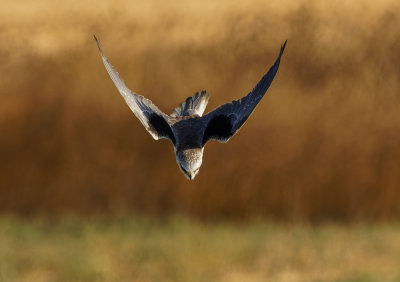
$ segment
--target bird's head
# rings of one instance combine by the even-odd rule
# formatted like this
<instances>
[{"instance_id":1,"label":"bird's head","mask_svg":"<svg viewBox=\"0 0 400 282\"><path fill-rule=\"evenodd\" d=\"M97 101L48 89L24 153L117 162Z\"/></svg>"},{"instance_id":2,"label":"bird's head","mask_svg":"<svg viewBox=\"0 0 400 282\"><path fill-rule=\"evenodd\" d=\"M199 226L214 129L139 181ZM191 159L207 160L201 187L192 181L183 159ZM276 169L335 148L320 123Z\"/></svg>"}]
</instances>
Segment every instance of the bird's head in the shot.
<instances>
[{"instance_id":1,"label":"bird's head","mask_svg":"<svg viewBox=\"0 0 400 282\"><path fill-rule=\"evenodd\" d=\"M203 148L196 148L192 149L188 149L184 150L176 151L176 160L181 170L184 174L189 180L193 180L196 175L199 171L201 164L202 164Z\"/></svg>"}]
</instances>

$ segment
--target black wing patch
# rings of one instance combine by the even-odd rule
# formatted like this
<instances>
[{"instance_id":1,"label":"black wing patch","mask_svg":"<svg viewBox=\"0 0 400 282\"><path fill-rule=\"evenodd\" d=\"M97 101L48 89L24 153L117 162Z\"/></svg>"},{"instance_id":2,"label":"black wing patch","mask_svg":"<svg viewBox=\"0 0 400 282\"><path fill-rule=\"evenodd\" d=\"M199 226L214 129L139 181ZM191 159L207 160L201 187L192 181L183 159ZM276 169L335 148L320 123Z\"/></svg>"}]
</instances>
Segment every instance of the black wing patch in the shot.
<instances>
[{"instance_id":1,"label":"black wing patch","mask_svg":"<svg viewBox=\"0 0 400 282\"><path fill-rule=\"evenodd\" d=\"M232 135L232 123L230 117L226 115L220 115L214 116L209 122L206 128L203 136L202 145L204 146L206 142L210 139L224 140L228 138Z\"/></svg>"},{"instance_id":2,"label":"black wing patch","mask_svg":"<svg viewBox=\"0 0 400 282\"><path fill-rule=\"evenodd\" d=\"M159 136L162 136L167 138L171 140L174 145L176 144L175 138L171 128L169 124L166 122L165 118L157 114L153 113L149 116L149 122L155 130Z\"/></svg>"}]
</instances>

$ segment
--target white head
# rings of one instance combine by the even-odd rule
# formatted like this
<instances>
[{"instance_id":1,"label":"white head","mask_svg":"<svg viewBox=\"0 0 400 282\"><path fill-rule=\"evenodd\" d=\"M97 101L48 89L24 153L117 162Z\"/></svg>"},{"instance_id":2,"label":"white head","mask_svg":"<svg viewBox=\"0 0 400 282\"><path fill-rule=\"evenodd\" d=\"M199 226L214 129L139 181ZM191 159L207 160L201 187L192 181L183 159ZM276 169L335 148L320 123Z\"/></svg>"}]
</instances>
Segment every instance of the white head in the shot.
<instances>
[{"instance_id":1,"label":"white head","mask_svg":"<svg viewBox=\"0 0 400 282\"><path fill-rule=\"evenodd\" d=\"M176 152L176 160L181 170L184 174L189 180L193 180L196 175L199 171L201 164L202 164L203 148L195 148L193 149L188 149Z\"/></svg>"}]
</instances>

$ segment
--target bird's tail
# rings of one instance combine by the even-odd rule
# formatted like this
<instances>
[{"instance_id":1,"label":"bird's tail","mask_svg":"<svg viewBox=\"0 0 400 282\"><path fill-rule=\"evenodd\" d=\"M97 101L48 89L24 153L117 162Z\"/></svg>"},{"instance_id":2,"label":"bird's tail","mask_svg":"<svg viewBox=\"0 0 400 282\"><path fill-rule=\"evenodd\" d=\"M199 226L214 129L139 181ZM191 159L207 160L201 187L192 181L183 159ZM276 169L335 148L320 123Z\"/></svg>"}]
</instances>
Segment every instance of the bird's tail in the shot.
<instances>
[{"instance_id":1,"label":"bird's tail","mask_svg":"<svg viewBox=\"0 0 400 282\"><path fill-rule=\"evenodd\" d=\"M200 92L198 92L192 96L187 98L185 102L181 103L179 107L176 107L173 111L171 115L172 117L187 116L191 116L195 115L202 116L203 113L208 103L208 102L210 95L204 90Z\"/></svg>"}]
</instances>

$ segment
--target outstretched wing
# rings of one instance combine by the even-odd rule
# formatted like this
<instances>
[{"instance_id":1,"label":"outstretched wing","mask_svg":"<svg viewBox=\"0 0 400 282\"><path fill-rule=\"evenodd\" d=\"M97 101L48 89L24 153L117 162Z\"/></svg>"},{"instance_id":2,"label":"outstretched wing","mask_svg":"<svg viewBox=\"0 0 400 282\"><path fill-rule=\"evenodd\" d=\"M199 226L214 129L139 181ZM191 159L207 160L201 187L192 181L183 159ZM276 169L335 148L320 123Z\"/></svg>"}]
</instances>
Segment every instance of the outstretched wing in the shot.
<instances>
[{"instance_id":1,"label":"outstretched wing","mask_svg":"<svg viewBox=\"0 0 400 282\"><path fill-rule=\"evenodd\" d=\"M266 92L275 76L278 70L280 60L286 45L286 40L281 49L278 57L274 64L248 95L238 100L232 101L231 103L227 103L219 107L201 118L206 126L204 133L202 144L204 146L207 141L211 139L215 139L221 142L227 142L240 128L251 114Z\"/></svg>"},{"instance_id":2,"label":"outstretched wing","mask_svg":"<svg viewBox=\"0 0 400 282\"><path fill-rule=\"evenodd\" d=\"M123 97L130 108L146 129L156 140L163 138L170 139L175 145L175 140L174 135L168 123L168 116L161 111L149 100L131 91L125 84L123 80L105 56L102 50L100 43L96 37L94 36L102 57L103 62L108 73L120 93Z\"/></svg>"}]
</instances>

